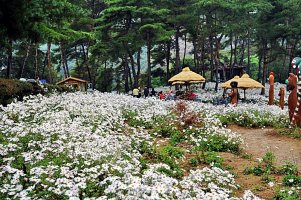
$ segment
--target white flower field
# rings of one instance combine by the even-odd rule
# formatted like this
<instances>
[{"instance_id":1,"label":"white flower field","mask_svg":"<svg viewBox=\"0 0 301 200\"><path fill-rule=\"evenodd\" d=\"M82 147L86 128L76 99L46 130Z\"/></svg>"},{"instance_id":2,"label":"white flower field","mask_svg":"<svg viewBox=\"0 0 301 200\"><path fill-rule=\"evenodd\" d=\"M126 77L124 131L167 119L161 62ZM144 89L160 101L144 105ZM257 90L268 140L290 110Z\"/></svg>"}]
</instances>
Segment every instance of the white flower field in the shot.
<instances>
[{"instance_id":1,"label":"white flower field","mask_svg":"<svg viewBox=\"0 0 301 200\"><path fill-rule=\"evenodd\" d=\"M249 190L241 191L242 195L237 195L236 191L241 190L239 185L235 180L235 175L224 168L218 158L217 152L223 152L240 153L239 146L244 142L239 135L225 128L223 124L234 121L238 124L253 127L262 127L266 126L281 127L289 126L287 110L282 110L276 106L268 106L264 104L241 104L236 107L197 102L188 102L180 104L175 101L163 101L153 98L139 99L126 95L107 93L94 92L92 93L70 93L58 95L29 97L22 102L16 102L4 107L0 107L0 199L180 199L243 199L247 200L260 199ZM188 164L184 165L185 159ZM187 159L193 155L192 159Z\"/></svg>"}]
</instances>

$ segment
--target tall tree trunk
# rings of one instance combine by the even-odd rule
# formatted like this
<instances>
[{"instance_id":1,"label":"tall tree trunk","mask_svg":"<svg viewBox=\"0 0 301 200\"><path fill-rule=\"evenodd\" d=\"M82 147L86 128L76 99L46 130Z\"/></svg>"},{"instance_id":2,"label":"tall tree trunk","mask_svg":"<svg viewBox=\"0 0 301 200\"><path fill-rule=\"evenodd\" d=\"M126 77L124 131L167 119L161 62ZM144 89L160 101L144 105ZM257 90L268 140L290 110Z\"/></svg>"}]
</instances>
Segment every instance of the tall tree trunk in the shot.
<instances>
[{"instance_id":1,"label":"tall tree trunk","mask_svg":"<svg viewBox=\"0 0 301 200\"><path fill-rule=\"evenodd\" d=\"M31 41L29 41L26 51L26 52L23 62L22 66L20 70L19 75L18 77L21 78L23 77L23 75L26 64L27 61L29 56L31 45Z\"/></svg>"},{"instance_id":2,"label":"tall tree trunk","mask_svg":"<svg viewBox=\"0 0 301 200\"><path fill-rule=\"evenodd\" d=\"M45 71L47 64L47 54L46 52L45 57L43 62L43 66L41 74L41 79L45 79Z\"/></svg>"},{"instance_id":3,"label":"tall tree trunk","mask_svg":"<svg viewBox=\"0 0 301 200\"><path fill-rule=\"evenodd\" d=\"M220 59L219 53L220 47L220 42L223 36L222 34L218 39L217 35L215 35L215 44L216 48L215 55L215 63L216 67L215 65L216 71L216 79L215 90L217 93L218 87L218 82L219 84L218 77L219 73ZM215 20L215 24L216 26L216 22ZM215 18L216 20L216 15Z\"/></svg>"},{"instance_id":4,"label":"tall tree trunk","mask_svg":"<svg viewBox=\"0 0 301 200\"><path fill-rule=\"evenodd\" d=\"M193 57L194 64L194 68L195 68L197 73L198 73L198 69L197 65L198 67L197 62L197 48L196 39L194 36L192 40L193 47L194 51L193 49L194 53L193 51L194 55L194 59Z\"/></svg>"},{"instance_id":5,"label":"tall tree trunk","mask_svg":"<svg viewBox=\"0 0 301 200\"><path fill-rule=\"evenodd\" d=\"M202 67L201 66L202 75L205 77L203 78L207 78L205 76L205 38L203 38L202 41L201 55L201 59Z\"/></svg>"},{"instance_id":6,"label":"tall tree trunk","mask_svg":"<svg viewBox=\"0 0 301 200\"><path fill-rule=\"evenodd\" d=\"M230 71L230 78L234 77L233 76L233 34L231 30L230 35L230 65L229 63Z\"/></svg>"},{"instance_id":7,"label":"tall tree trunk","mask_svg":"<svg viewBox=\"0 0 301 200\"><path fill-rule=\"evenodd\" d=\"M6 77L7 79L11 78L12 61L13 57L13 48L12 50L13 46L12 48L13 43L11 39L9 41L9 46L7 52L8 57L7 58L7 64Z\"/></svg>"},{"instance_id":8,"label":"tall tree trunk","mask_svg":"<svg viewBox=\"0 0 301 200\"><path fill-rule=\"evenodd\" d=\"M247 66L246 70L249 75L250 73L250 66L251 68L250 63L250 53L251 55L250 48L250 30L248 29L247 44Z\"/></svg>"},{"instance_id":9,"label":"tall tree trunk","mask_svg":"<svg viewBox=\"0 0 301 200\"><path fill-rule=\"evenodd\" d=\"M262 66L262 61L263 55L262 54L262 50L260 50L259 57L259 63L258 68L257 81L259 81L260 83L261 79L261 76L262 72L261 74Z\"/></svg>"},{"instance_id":10,"label":"tall tree trunk","mask_svg":"<svg viewBox=\"0 0 301 200\"><path fill-rule=\"evenodd\" d=\"M63 43L59 42L60 56L61 57L60 61L61 67L63 70L64 74L64 78L67 78L68 76L66 69L64 59L65 61L64 56L62 44Z\"/></svg>"},{"instance_id":11,"label":"tall tree trunk","mask_svg":"<svg viewBox=\"0 0 301 200\"><path fill-rule=\"evenodd\" d=\"M267 75L267 64L268 66L267 53L268 53L267 50L267 41L264 42L263 58L263 66L262 81L262 85L265 86L266 79ZM261 93L261 95L265 95L265 88L262 88Z\"/></svg>"},{"instance_id":12,"label":"tall tree trunk","mask_svg":"<svg viewBox=\"0 0 301 200\"><path fill-rule=\"evenodd\" d=\"M214 58L213 43L213 38L211 34L213 33L210 33L209 38L210 54L210 60L211 76L211 81L213 81L214 70L215 68L214 62ZM216 83L218 81L217 79L218 73L215 74L216 79Z\"/></svg>"},{"instance_id":13,"label":"tall tree trunk","mask_svg":"<svg viewBox=\"0 0 301 200\"><path fill-rule=\"evenodd\" d=\"M129 91L128 75L129 75L128 69L129 69L127 57L129 56L126 54L125 53L124 60L124 85L125 93L128 93Z\"/></svg>"},{"instance_id":14,"label":"tall tree trunk","mask_svg":"<svg viewBox=\"0 0 301 200\"><path fill-rule=\"evenodd\" d=\"M141 70L141 48L139 48L137 54L137 73L135 79L135 84L136 84L135 86L137 89L139 82Z\"/></svg>"},{"instance_id":15,"label":"tall tree trunk","mask_svg":"<svg viewBox=\"0 0 301 200\"><path fill-rule=\"evenodd\" d=\"M38 60L38 49L39 45L37 44L36 43L35 52L35 78L36 80L38 76L39 78L39 70L38 67L39 69L38 65L39 67Z\"/></svg>"},{"instance_id":16,"label":"tall tree trunk","mask_svg":"<svg viewBox=\"0 0 301 200\"><path fill-rule=\"evenodd\" d=\"M88 55L89 53L88 48L89 48L87 45L87 49L86 51L83 43L82 46L81 44L84 56L84 63L86 67L88 74L89 82L92 83L91 71L90 70L88 60Z\"/></svg>"},{"instance_id":17,"label":"tall tree trunk","mask_svg":"<svg viewBox=\"0 0 301 200\"><path fill-rule=\"evenodd\" d=\"M169 80L171 76L170 75L170 65L169 67L170 63L170 56L171 44L170 44L171 42L169 41L167 42L166 43L166 50L165 54L166 60L166 77L167 81Z\"/></svg>"},{"instance_id":18,"label":"tall tree trunk","mask_svg":"<svg viewBox=\"0 0 301 200\"><path fill-rule=\"evenodd\" d=\"M151 43L149 35L149 32L147 35L147 68L148 66L147 71L147 80L148 80L147 84L148 88L151 88L152 84L151 86Z\"/></svg>"},{"instance_id":19,"label":"tall tree trunk","mask_svg":"<svg viewBox=\"0 0 301 200\"><path fill-rule=\"evenodd\" d=\"M238 38L235 34L234 40L235 38L234 45L234 65L238 64L237 63L237 48L238 42Z\"/></svg>"},{"instance_id":20,"label":"tall tree trunk","mask_svg":"<svg viewBox=\"0 0 301 200\"><path fill-rule=\"evenodd\" d=\"M131 90L133 86L133 81L131 71L131 69L128 65L128 70L129 84L129 89Z\"/></svg>"},{"instance_id":21,"label":"tall tree trunk","mask_svg":"<svg viewBox=\"0 0 301 200\"><path fill-rule=\"evenodd\" d=\"M49 83L53 83L52 74L51 59L51 43L49 40L47 43L47 63L48 73Z\"/></svg>"},{"instance_id":22,"label":"tall tree trunk","mask_svg":"<svg viewBox=\"0 0 301 200\"><path fill-rule=\"evenodd\" d=\"M69 69L68 62L66 55L64 53L64 61L67 74L67 77L70 77L70 73Z\"/></svg>"},{"instance_id":23,"label":"tall tree trunk","mask_svg":"<svg viewBox=\"0 0 301 200\"><path fill-rule=\"evenodd\" d=\"M180 71L181 70L180 65L180 54L179 43L180 31L179 29L181 28L177 27L176 29L175 42L176 57L175 64L176 65L175 68L175 72L177 75Z\"/></svg>"},{"instance_id":24,"label":"tall tree trunk","mask_svg":"<svg viewBox=\"0 0 301 200\"><path fill-rule=\"evenodd\" d=\"M130 59L131 69L133 70L131 70L133 75L134 81L134 87L138 87L138 77L136 73L135 67L135 63L133 55L129 48L127 44L128 43L124 41L123 43L123 47L125 48ZM139 52L139 56L140 58L140 54ZM132 85L131 86L132 88Z\"/></svg>"},{"instance_id":25,"label":"tall tree trunk","mask_svg":"<svg viewBox=\"0 0 301 200\"><path fill-rule=\"evenodd\" d=\"M184 38L184 50L183 61L182 66L186 65L185 64L186 51L187 47L187 33L185 33Z\"/></svg>"},{"instance_id":26,"label":"tall tree trunk","mask_svg":"<svg viewBox=\"0 0 301 200\"><path fill-rule=\"evenodd\" d=\"M242 53L239 64L241 67L243 64L243 62L245 54L245 40L243 40L242 48L241 52L242 50Z\"/></svg>"}]
</instances>

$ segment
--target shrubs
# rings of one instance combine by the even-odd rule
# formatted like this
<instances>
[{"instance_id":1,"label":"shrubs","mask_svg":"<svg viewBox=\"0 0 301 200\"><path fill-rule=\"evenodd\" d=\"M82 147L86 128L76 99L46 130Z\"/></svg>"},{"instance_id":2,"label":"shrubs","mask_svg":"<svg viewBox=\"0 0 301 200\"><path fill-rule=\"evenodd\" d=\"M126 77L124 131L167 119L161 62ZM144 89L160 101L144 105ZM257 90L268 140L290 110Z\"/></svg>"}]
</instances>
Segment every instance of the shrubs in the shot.
<instances>
[{"instance_id":1,"label":"shrubs","mask_svg":"<svg viewBox=\"0 0 301 200\"><path fill-rule=\"evenodd\" d=\"M72 89L65 86L57 85L49 84L45 83L47 84L43 84L43 88L46 93L50 93L59 92L59 93L66 92L70 92L74 91Z\"/></svg>"},{"instance_id":2,"label":"shrubs","mask_svg":"<svg viewBox=\"0 0 301 200\"><path fill-rule=\"evenodd\" d=\"M34 92L34 88L31 83L24 82L16 80L6 79L0 79L0 103L5 106L10 103L11 103L14 98L17 98L17 100L23 100L23 97L30 94Z\"/></svg>"},{"instance_id":3,"label":"shrubs","mask_svg":"<svg viewBox=\"0 0 301 200\"><path fill-rule=\"evenodd\" d=\"M295 200L300 199L300 196L299 191L294 188L285 188L287 189L282 189L277 191L276 195L271 199L273 200Z\"/></svg>"},{"instance_id":4,"label":"shrubs","mask_svg":"<svg viewBox=\"0 0 301 200\"><path fill-rule=\"evenodd\" d=\"M41 94L57 92L69 92L72 90L64 86L53 85L49 84L45 84L41 87L38 83L34 82L26 82L17 80L9 79L0 79L0 102L3 106L7 106L7 104L11 103L15 97L18 101L22 101L24 96Z\"/></svg>"},{"instance_id":5,"label":"shrubs","mask_svg":"<svg viewBox=\"0 0 301 200\"><path fill-rule=\"evenodd\" d=\"M189 109L187 103L182 101L179 101L174 108L175 115L177 116L177 119L183 127L187 127L192 125L196 125L197 124L202 123L202 119L200 118L198 113L194 111L190 110Z\"/></svg>"}]
</instances>

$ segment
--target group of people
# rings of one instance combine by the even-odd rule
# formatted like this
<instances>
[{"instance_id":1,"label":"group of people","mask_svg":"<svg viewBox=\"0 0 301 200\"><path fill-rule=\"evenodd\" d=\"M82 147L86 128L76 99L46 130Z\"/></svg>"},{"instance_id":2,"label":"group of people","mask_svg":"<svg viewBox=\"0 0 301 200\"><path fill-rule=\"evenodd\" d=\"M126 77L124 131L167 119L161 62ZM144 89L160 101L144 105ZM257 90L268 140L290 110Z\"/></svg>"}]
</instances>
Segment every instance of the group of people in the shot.
<instances>
[{"instance_id":1,"label":"group of people","mask_svg":"<svg viewBox=\"0 0 301 200\"><path fill-rule=\"evenodd\" d=\"M173 96L173 92L171 88L165 93L163 93L163 91L158 92L153 88L152 87L150 91L148 87L145 87L143 90L143 92L139 86L138 88L134 88L132 93L134 97L139 98L143 96L144 98L151 97L157 97L161 100L165 100L166 99L170 100L174 99Z\"/></svg>"},{"instance_id":2,"label":"group of people","mask_svg":"<svg viewBox=\"0 0 301 200\"><path fill-rule=\"evenodd\" d=\"M133 91L133 96L138 98L142 97L142 92L144 97L145 98L151 96L156 96L157 94L157 93L154 89L153 87L150 91L148 87L145 87L143 90L143 92L139 86L138 88L134 88Z\"/></svg>"},{"instance_id":3,"label":"group of people","mask_svg":"<svg viewBox=\"0 0 301 200\"><path fill-rule=\"evenodd\" d=\"M142 91L139 86L138 88L134 88L132 94L133 92L133 96L139 98L143 96L146 98L150 96L151 97L157 97L161 100L174 100L178 99L191 100L196 100L197 96L198 95L191 91L182 92L184 91L178 91L175 93L170 86L166 92L160 91L158 92L153 89L152 87L150 91L146 86Z\"/></svg>"}]
</instances>

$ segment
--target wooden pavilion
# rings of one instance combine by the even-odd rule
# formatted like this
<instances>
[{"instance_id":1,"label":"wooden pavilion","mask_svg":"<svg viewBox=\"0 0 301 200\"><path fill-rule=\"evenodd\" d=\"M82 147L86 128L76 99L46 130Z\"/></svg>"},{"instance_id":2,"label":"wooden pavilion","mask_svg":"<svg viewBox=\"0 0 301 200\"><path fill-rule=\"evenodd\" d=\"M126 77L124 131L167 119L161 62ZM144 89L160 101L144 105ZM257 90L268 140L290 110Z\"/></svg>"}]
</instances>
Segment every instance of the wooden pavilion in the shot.
<instances>
[{"instance_id":1,"label":"wooden pavilion","mask_svg":"<svg viewBox=\"0 0 301 200\"><path fill-rule=\"evenodd\" d=\"M66 85L64 86L69 87L76 90L85 91L87 90L87 86L88 82L85 80L84 80L77 78L73 77L69 77L57 83L57 85Z\"/></svg>"}]
</instances>

